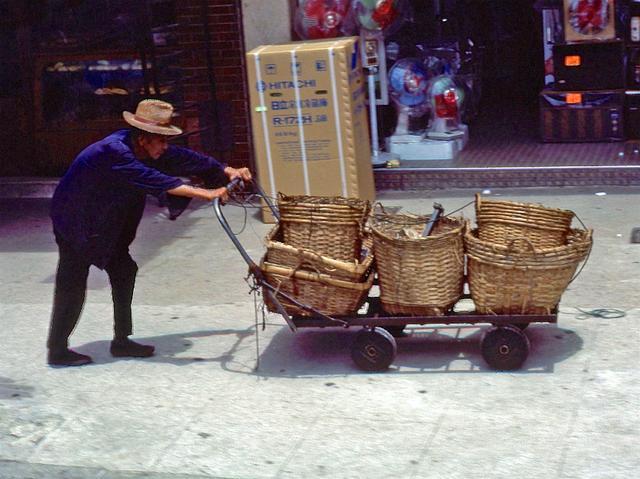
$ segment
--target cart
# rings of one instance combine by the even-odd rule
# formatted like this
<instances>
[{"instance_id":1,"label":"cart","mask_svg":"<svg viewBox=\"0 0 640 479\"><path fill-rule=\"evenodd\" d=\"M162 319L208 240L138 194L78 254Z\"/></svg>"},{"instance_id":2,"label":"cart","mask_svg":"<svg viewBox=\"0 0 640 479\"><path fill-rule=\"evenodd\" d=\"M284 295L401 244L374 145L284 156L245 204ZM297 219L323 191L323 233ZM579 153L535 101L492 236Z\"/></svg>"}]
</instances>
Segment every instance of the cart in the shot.
<instances>
[{"instance_id":1,"label":"cart","mask_svg":"<svg viewBox=\"0 0 640 479\"><path fill-rule=\"evenodd\" d=\"M388 314L382 309L379 297L368 295L362 308L355 314L348 316L329 316L299 301L295 298L279 290L267 282L260 268L251 258L230 227L223 213L219 199L216 198L213 203L215 213L223 228L247 264L256 284L266 294L294 333L299 328L360 328L351 346L351 357L359 368L366 371L385 371L393 362L397 353L397 338L401 338L405 327L409 325L490 325L483 333L480 344L481 354L490 367L496 370L515 370L520 368L529 355L530 343L523 330L532 323L557 323L558 310L557 306L550 314L496 315L478 313L474 311L457 312L454 307L449 313L439 316L409 316ZM310 316L289 315L278 298L285 299L310 314ZM254 183L256 192L270 209L277 221L280 217L277 209L258 184ZM228 191L232 192L244 187L240 181L235 180L228 185ZM470 299L470 295L466 294L459 300Z\"/></svg>"}]
</instances>

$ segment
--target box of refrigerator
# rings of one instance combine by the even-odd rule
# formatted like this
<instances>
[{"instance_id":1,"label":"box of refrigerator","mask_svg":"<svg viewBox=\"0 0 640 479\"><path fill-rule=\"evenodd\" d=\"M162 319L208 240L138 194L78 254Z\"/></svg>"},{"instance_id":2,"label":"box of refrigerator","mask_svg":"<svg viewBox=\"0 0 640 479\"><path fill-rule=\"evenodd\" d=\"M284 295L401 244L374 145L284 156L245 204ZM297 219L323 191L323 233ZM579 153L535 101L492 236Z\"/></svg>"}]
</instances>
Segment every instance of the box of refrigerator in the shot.
<instances>
[{"instance_id":1,"label":"box of refrigerator","mask_svg":"<svg viewBox=\"0 0 640 479\"><path fill-rule=\"evenodd\" d=\"M266 193L274 199L279 191L288 195L340 196L371 200L375 198L366 98L366 84L362 70L357 36L337 39L309 41L260 46L247 53L247 65L254 150L258 178ZM263 208L263 220L272 221L267 208Z\"/></svg>"}]
</instances>

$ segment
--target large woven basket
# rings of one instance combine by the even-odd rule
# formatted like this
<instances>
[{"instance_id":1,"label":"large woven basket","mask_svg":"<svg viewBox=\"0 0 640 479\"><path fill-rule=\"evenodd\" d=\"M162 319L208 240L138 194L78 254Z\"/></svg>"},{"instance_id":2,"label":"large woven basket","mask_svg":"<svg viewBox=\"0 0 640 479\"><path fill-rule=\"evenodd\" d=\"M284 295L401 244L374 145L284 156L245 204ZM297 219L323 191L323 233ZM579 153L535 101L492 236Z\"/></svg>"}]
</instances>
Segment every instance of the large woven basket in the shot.
<instances>
[{"instance_id":1,"label":"large woven basket","mask_svg":"<svg viewBox=\"0 0 640 479\"><path fill-rule=\"evenodd\" d=\"M440 218L429 237L413 237L419 235L429 218L425 216L419 216L404 214L374 214L371 223L373 245L379 279L381 303L385 311L391 314L422 315L443 315L456 303L462 294L464 281L464 262L463 237L464 222L459 218ZM407 230L415 234L402 237Z\"/></svg>"},{"instance_id":2,"label":"large woven basket","mask_svg":"<svg viewBox=\"0 0 640 479\"><path fill-rule=\"evenodd\" d=\"M579 264L588 256L592 243L592 230L570 229L565 245L552 248L535 248L530 240L524 238L512 240L506 247L479 239L477 230L468 228L464 237L467 257L468 281L472 298L479 313L486 314L550 314L557 306L562 295L573 278Z\"/></svg>"},{"instance_id":3,"label":"large woven basket","mask_svg":"<svg viewBox=\"0 0 640 479\"><path fill-rule=\"evenodd\" d=\"M565 245L569 233L574 213L567 210L546 207L538 204L507 201L482 199L480 195L476 193L476 216L479 238L484 241L505 245L509 244L512 239L527 238L535 248L550 248Z\"/></svg>"},{"instance_id":4,"label":"large woven basket","mask_svg":"<svg viewBox=\"0 0 640 479\"><path fill-rule=\"evenodd\" d=\"M372 269L362 282L352 282L334 278L330 275L277 265L262 261L260 266L268 283L300 303L314 308L327 315L340 316L350 315L358 311L363 304L373 283L374 273ZM311 313L286 300L281 296L276 296L287 312L292 315L311 316ZM265 303L269 312L279 312L267 294L264 294Z\"/></svg>"},{"instance_id":5,"label":"large woven basket","mask_svg":"<svg viewBox=\"0 0 640 479\"><path fill-rule=\"evenodd\" d=\"M301 267L308 270L329 275L333 278L356 282L362 282L371 269L373 261L372 242L370 237L363 240L364 245L359 260L343 261L320 255L316 252L294 247L283 242L282 227L278 224L271 229L266 238L266 246L267 250L266 261L272 264L297 269Z\"/></svg>"},{"instance_id":6,"label":"large woven basket","mask_svg":"<svg viewBox=\"0 0 640 479\"><path fill-rule=\"evenodd\" d=\"M300 196L288 196L280 194L278 200L278 207L280 214L280 223L282 227L284 243L294 247L314 251L320 255L339 260L350 261L358 259L361 253L363 229L370 211L370 205L369 201L352 198L334 197Z\"/></svg>"}]
</instances>

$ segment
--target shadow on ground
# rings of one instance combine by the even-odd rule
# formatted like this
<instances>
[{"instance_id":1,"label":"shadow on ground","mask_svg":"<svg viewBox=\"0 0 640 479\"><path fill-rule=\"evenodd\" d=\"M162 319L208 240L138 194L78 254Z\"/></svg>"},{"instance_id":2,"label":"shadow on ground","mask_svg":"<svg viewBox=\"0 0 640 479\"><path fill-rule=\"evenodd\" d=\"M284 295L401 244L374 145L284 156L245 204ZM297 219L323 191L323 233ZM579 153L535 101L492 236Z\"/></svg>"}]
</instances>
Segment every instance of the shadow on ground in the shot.
<instances>
[{"instance_id":1,"label":"shadow on ground","mask_svg":"<svg viewBox=\"0 0 640 479\"><path fill-rule=\"evenodd\" d=\"M294 334L284 327L272 339L260 355L258 375L287 377L335 375L362 373L351 360L350 353L351 344L358 329L347 330L333 329L300 330ZM397 339L397 355L388 373L402 374L425 373L468 373L492 371L481 356L480 343L485 328L466 326L445 326L437 328L433 327L407 328L407 336ZM530 355L518 374L553 372L555 364L562 362L582 349L583 341L575 332L550 325L532 325L525 331L531 342Z\"/></svg>"},{"instance_id":2,"label":"shadow on ground","mask_svg":"<svg viewBox=\"0 0 640 479\"><path fill-rule=\"evenodd\" d=\"M102 365L120 361L143 361L170 364L177 366L182 366L198 362L220 363L221 369L238 371L242 366L237 359L238 350L248 338L254 338L254 326L246 329L201 330L167 335L148 337L134 338L141 343L154 345L156 349L154 356L149 358L113 358L109 352L110 340L102 340L83 344L72 348L81 353L90 355L96 365ZM233 344L225 351L215 356L193 355L188 354L194 345L194 341L201 339L221 337L229 336L233 338ZM253 365L245 365L244 369L249 368Z\"/></svg>"},{"instance_id":3,"label":"shadow on ground","mask_svg":"<svg viewBox=\"0 0 640 479\"><path fill-rule=\"evenodd\" d=\"M351 360L350 351L352 342L359 329L315 329L299 330L296 334L283 326L267 343L259 336L261 350L257 360L255 348L255 330L253 326L245 329L202 330L168 335L140 338L139 342L156 345L156 354L153 358L135 359L112 358L109 353L109 340L87 343L74 349L82 353L91 355L97 365L126 360L139 360L183 366L197 362L218 363L222 369L235 373L254 374L264 377L297 377L363 374ZM407 328L407 336L397 339L398 352L395 360L387 373L398 374L433 373L472 373L492 371L482 357L480 350L481 339L485 328L465 326ZM550 325L532 325L525 331L531 342L529 357L517 374L552 373L556 364L572 356L582 349L583 341L574 331ZM198 340L218 339L228 342L230 336L232 340L231 346L218 354L208 356L204 354L188 354Z\"/></svg>"}]
</instances>

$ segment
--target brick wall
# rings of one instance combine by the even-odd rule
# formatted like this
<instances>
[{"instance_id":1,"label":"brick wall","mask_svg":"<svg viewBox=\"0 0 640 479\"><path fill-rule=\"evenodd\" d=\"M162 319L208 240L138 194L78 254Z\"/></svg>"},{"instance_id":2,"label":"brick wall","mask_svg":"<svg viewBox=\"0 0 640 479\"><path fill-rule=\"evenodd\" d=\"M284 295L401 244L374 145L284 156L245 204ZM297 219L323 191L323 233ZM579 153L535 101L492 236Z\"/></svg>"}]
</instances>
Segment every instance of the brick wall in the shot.
<instances>
[{"instance_id":1,"label":"brick wall","mask_svg":"<svg viewBox=\"0 0 640 479\"><path fill-rule=\"evenodd\" d=\"M215 91L223 124L223 131L218 133L225 137L228 148L225 152L219 146L214 150L203 148L207 145L198 134L188 138L189 146L194 149L203 150L235 166L250 166L251 158L250 122L248 112L242 23L241 0L207 0L206 13L211 41L211 54L215 84ZM202 0L181 0L177 2L178 38L178 47L183 53L180 59L184 74L188 77L185 82L185 102L205 102L210 100L212 95L207 68L207 53L205 41L205 32L202 21ZM204 121L201 121L197 109L187 109L185 113L187 130L198 129Z\"/></svg>"}]
</instances>

